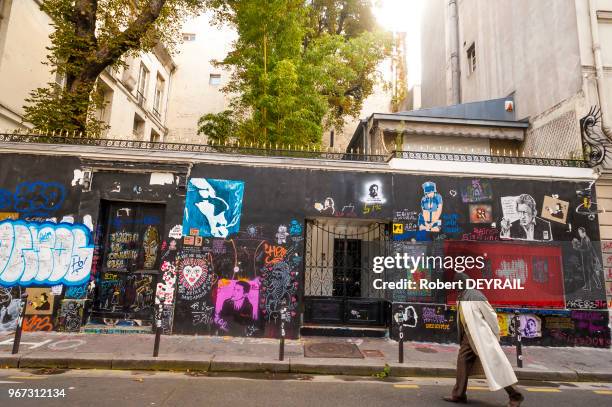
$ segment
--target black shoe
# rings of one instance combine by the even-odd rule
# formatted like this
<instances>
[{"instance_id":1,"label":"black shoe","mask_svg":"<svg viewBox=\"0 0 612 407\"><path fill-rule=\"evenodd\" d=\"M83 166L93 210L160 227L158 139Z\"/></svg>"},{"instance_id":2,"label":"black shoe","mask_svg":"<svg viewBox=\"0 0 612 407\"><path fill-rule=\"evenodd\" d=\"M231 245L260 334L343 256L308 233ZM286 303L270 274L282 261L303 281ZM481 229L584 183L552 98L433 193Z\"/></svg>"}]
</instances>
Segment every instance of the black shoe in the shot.
<instances>
[{"instance_id":1,"label":"black shoe","mask_svg":"<svg viewBox=\"0 0 612 407\"><path fill-rule=\"evenodd\" d=\"M508 407L520 407L521 404L524 400L524 396L520 393L518 393L511 396L508 405Z\"/></svg>"},{"instance_id":2,"label":"black shoe","mask_svg":"<svg viewBox=\"0 0 612 407\"><path fill-rule=\"evenodd\" d=\"M456 398L451 396L446 396L442 398L443 400L448 402L466 404L467 402L467 396L460 397Z\"/></svg>"}]
</instances>

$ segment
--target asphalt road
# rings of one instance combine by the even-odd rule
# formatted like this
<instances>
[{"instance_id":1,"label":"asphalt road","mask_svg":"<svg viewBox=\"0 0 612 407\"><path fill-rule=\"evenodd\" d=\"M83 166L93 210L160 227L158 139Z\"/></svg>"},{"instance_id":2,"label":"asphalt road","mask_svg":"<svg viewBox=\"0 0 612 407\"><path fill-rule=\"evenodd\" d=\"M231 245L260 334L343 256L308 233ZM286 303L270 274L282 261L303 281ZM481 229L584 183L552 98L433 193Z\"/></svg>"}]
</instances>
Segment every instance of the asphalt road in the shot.
<instances>
[{"instance_id":1,"label":"asphalt road","mask_svg":"<svg viewBox=\"0 0 612 407\"><path fill-rule=\"evenodd\" d=\"M397 378L385 380L363 377L289 375L214 376L185 373L84 370L58 371L23 369L0 369L0 406L110 406L114 407L133 406L176 406L180 407L201 406L245 407L250 406L297 406L335 407L380 406L453 406L439 399L450 392L454 381L448 379L422 378ZM587 407L612 406L612 383L585 383L525 382L519 386L526 398L524 406ZM469 406L506 406L507 400L504 392L489 393L483 380L470 381ZM40 397L55 393L59 397ZM65 394L62 398L61 389Z\"/></svg>"}]
</instances>

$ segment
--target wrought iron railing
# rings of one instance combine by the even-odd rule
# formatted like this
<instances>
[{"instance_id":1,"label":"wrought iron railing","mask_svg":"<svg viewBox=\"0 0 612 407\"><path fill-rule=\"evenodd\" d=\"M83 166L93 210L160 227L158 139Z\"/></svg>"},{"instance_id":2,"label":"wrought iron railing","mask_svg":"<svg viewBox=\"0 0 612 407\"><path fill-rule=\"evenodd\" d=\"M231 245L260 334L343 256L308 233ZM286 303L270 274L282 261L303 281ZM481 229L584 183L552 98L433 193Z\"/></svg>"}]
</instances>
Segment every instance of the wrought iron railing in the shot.
<instances>
[{"instance_id":1,"label":"wrought iron railing","mask_svg":"<svg viewBox=\"0 0 612 407\"><path fill-rule=\"evenodd\" d=\"M80 137L71 135L55 135L12 133L0 133L0 142L61 144L142 150L149 150L198 153L215 153L237 155L247 155L271 157L287 157L350 161L373 162L383 163L388 161L388 155L336 152L302 148L294 149L272 146L247 146L236 144L195 144L130 140Z\"/></svg>"},{"instance_id":2,"label":"wrought iron railing","mask_svg":"<svg viewBox=\"0 0 612 407\"><path fill-rule=\"evenodd\" d=\"M287 157L384 163L394 158L417 160L454 161L458 162L506 164L531 165L586 168L590 167L588 162L584 160L554 158L475 154L443 152L394 151L389 154L364 154L360 152L352 152L323 151L312 148L289 148L284 146L260 145L220 144L196 144L115 139L80 137L76 135L63 132L61 134L7 133L0 133L0 142L19 143L36 143L59 144L142 150L200 153L213 153L237 155L247 155L271 157Z\"/></svg>"},{"instance_id":3,"label":"wrought iron railing","mask_svg":"<svg viewBox=\"0 0 612 407\"><path fill-rule=\"evenodd\" d=\"M473 154L446 152L430 152L408 151L393 151L392 156L394 158L421 160L448 161L476 163L512 164L525 165L553 166L558 167L567 167L588 168L589 166L587 162L583 160L553 158L549 157L528 157L516 155L515 156L495 155Z\"/></svg>"}]
</instances>

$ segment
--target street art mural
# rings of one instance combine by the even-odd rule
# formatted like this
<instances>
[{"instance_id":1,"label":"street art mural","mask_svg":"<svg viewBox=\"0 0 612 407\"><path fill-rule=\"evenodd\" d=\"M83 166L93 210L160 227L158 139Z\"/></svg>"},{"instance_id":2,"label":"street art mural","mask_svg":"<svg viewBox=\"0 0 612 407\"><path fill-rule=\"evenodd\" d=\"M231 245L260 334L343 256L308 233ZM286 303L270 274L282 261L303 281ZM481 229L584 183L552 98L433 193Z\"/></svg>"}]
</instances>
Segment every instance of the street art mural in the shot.
<instances>
[{"instance_id":1,"label":"street art mural","mask_svg":"<svg viewBox=\"0 0 612 407\"><path fill-rule=\"evenodd\" d=\"M62 301L58 316L58 330L64 332L79 332L82 326L85 304L86 300L72 300L66 299Z\"/></svg>"},{"instance_id":2,"label":"street art mural","mask_svg":"<svg viewBox=\"0 0 612 407\"><path fill-rule=\"evenodd\" d=\"M26 303L25 315L52 315L55 297L50 288L30 288L25 288L28 295L28 299Z\"/></svg>"},{"instance_id":3,"label":"street art mural","mask_svg":"<svg viewBox=\"0 0 612 407\"><path fill-rule=\"evenodd\" d=\"M489 204L469 204L469 215L470 223L489 223L493 222L492 211L492 206Z\"/></svg>"},{"instance_id":4,"label":"street art mural","mask_svg":"<svg viewBox=\"0 0 612 407\"><path fill-rule=\"evenodd\" d=\"M25 316L23 320L23 326L22 328L24 332L52 331L54 330L54 327L51 315L31 315L29 316Z\"/></svg>"},{"instance_id":5,"label":"street art mural","mask_svg":"<svg viewBox=\"0 0 612 407\"><path fill-rule=\"evenodd\" d=\"M593 245L590 239L587 235L584 227L578 227L578 233L579 237L572 239L572 246L579 254L580 261L579 268L582 272L582 276L584 283L583 290L587 291L591 291L594 289L601 289L603 280L603 267L600 259L599 254Z\"/></svg>"},{"instance_id":6,"label":"street art mural","mask_svg":"<svg viewBox=\"0 0 612 407\"><path fill-rule=\"evenodd\" d=\"M317 211L319 211L322 215L333 216L334 216L336 212L334 199L330 197L328 197L323 200L323 203L317 202L315 202L314 207Z\"/></svg>"},{"instance_id":7,"label":"street art mural","mask_svg":"<svg viewBox=\"0 0 612 407\"><path fill-rule=\"evenodd\" d=\"M183 227L184 232L197 229L201 237L227 237L238 232L240 227L244 190L244 182L239 181L197 178L193 178L189 180L185 205Z\"/></svg>"},{"instance_id":8,"label":"street art mural","mask_svg":"<svg viewBox=\"0 0 612 407\"><path fill-rule=\"evenodd\" d=\"M60 208L64 202L66 195L65 187L61 184L56 182L49 182L35 181L33 182L25 182L18 184L13 192L6 189L0 189L0 211L14 211L26 216L46 216Z\"/></svg>"},{"instance_id":9,"label":"street art mural","mask_svg":"<svg viewBox=\"0 0 612 407\"><path fill-rule=\"evenodd\" d=\"M8 286L17 284L22 285L36 284L41 285L52 285L60 283L71 286L80 285L88 281L93 257L93 246L91 242L91 231L83 224L56 223L46 222L41 223L18 220L5 220L0 222L0 284Z\"/></svg>"},{"instance_id":10,"label":"street art mural","mask_svg":"<svg viewBox=\"0 0 612 407\"><path fill-rule=\"evenodd\" d=\"M4 287L0 286L0 334L8 333L15 330L20 311L21 299L20 301L21 291L20 287Z\"/></svg>"},{"instance_id":11,"label":"street art mural","mask_svg":"<svg viewBox=\"0 0 612 407\"><path fill-rule=\"evenodd\" d=\"M506 341L512 341L510 319L516 308L520 311L520 331L526 343L547 346L609 346L607 286L612 277L612 243L602 259L596 217L583 216L575 210L585 203L575 192L590 189L588 181L439 176L428 174L357 171L199 164L171 178L176 182L166 187L150 185L150 174L94 173L92 180L95 193L82 191L83 185L70 183L81 159L70 158L66 179L42 177L36 173L10 177L14 170L2 161L9 175L0 187L0 289L0 332L11 330L17 317L20 293L27 289L49 289L51 295L33 294L38 312L28 316L28 329L82 330L91 308L117 314L138 312L131 323L151 324L156 311L155 299L161 303L163 333L176 333L278 337L280 310L288 309L287 334L297 338L304 291L303 260L308 242L304 220L332 216L337 223L364 220L392 221L389 252L432 255L488 253L483 270L467 270L476 277L518 279L525 284L526 292L512 296L494 290L485 292L501 315L499 322ZM411 292L395 290L383 294L393 307L388 316L394 335L398 324L393 318L400 304L407 323L406 338L425 341L456 342L456 326L453 296L444 290L424 289ZM131 201L164 202L165 210L136 228L133 215L100 219L100 200L121 202L117 208L134 207ZM444 268L420 267L413 274L404 270L385 273L387 280L448 279ZM54 157L43 165L41 159L32 157L40 168L66 167L67 157ZM107 327L131 322L106 318ZM111 230L99 229L105 221ZM84 212L93 214L85 223Z\"/></svg>"},{"instance_id":12,"label":"street art mural","mask_svg":"<svg viewBox=\"0 0 612 407\"><path fill-rule=\"evenodd\" d=\"M419 215L418 220L419 230L431 232L439 232L442 226L441 216L443 207L443 200L441 195L437 192L435 182L427 181L422 186L424 195L421 200L421 212Z\"/></svg>"},{"instance_id":13,"label":"street art mural","mask_svg":"<svg viewBox=\"0 0 612 407\"><path fill-rule=\"evenodd\" d=\"M491 184L488 180L473 179L468 185L462 186L461 191L461 198L464 203L475 203L492 200L493 196ZM454 196L452 193L449 195Z\"/></svg>"},{"instance_id":14,"label":"street art mural","mask_svg":"<svg viewBox=\"0 0 612 407\"><path fill-rule=\"evenodd\" d=\"M215 317L214 322L219 327L222 332L236 336L246 336L248 327L254 323L258 318L259 313L257 308L259 301L259 294L260 288L258 278L252 281L223 279L219 281L217 288L217 297L215 307Z\"/></svg>"},{"instance_id":15,"label":"street art mural","mask_svg":"<svg viewBox=\"0 0 612 407\"><path fill-rule=\"evenodd\" d=\"M566 223L567 218L569 210L569 202L558 199L558 195L551 196L544 196L543 204L541 214L542 218L550 220L556 222L564 224Z\"/></svg>"},{"instance_id":16,"label":"street art mural","mask_svg":"<svg viewBox=\"0 0 612 407\"><path fill-rule=\"evenodd\" d=\"M303 241L302 232L304 226L295 220L268 227L250 224L231 239L204 239L202 246L184 246L178 280L175 331L181 333L202 333L218 335L247 336L277 336L277 324L281 308L287 308L289 322L296 326L299 272L302 259L298 251ZM295 328L287 328L295 336Z\"/></svg>"},{"instance_id":17,"label":"street art mural","mask_svg":"<svg viewBox=\"0 0 612 407\"><path fill-rule=\"evenodd\" d=\"M500 237L510 239L537 241L549 241L553 239L550 222L542 219L537 216L536 202L532 196L528 194L522 194L518 196L507 196L501 198L502 205L503 217L500 222L501 228Z\"/></svg>"}]
</instances>

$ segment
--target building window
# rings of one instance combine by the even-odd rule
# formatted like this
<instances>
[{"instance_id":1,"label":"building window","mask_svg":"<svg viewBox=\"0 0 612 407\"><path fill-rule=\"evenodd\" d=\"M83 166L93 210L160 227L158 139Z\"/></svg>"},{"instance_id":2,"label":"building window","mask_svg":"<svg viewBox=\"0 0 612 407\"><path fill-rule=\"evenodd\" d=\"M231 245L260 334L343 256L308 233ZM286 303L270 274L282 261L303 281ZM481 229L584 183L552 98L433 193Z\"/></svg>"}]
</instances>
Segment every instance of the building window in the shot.
<instances>
[{"instance_id":1,"label":"building window","mask_svg":"<svg viewBox=\"0 0 612 407\"><path fill-rule=\"evenodd\" d=\"M163 78L159 75L157 75L153 107L153 112L157 117L161 117L163 95L165 86L165 82Z\"/></svg>"},{"instance_id":2,"label":"building window","mask_svg":"<svg viewBox=\"0 0 612 407\"><path fill-rule=\"evenodd\" d=\"M146 90L148 79L149 72L145 65L142 62L140 65L138 81L137 94L137 99L139 105L143 106L146 100L145 93L146 95Z\"/></svg>"},{"instance_id":3,"label":"building window","mask_svg":"<svg viewBox=\"0 0 612 407\"><path fill-rule=\"evenodd\" d=\"M155 131L156 130L151 129L150 141L153 142L159 142L161 141L161 137L160 134Z\"/></svg>"},{"instance_id":4,"label":"building window","mask_svg":"<svg viewBox=\"0 0 612 407\"><path fill-rule=\"evenodd\" d=\"M469 74L471 74L475 72L476 68L476 60L475 43L472 43L468 49L467 50L468 75Z\"/></svg>"},{"instance_id":5,"label":"building window","mask_svg":"<svg viewBox=\"0 0 612 407\"><path fill-rule=\"evenodd\" d=\"M195 41L196 37L196 34L192 33L183 33L182 35L183 41L187 42L188 41Z\"/></svg>"},{"instance_id":6,"label":"building window","mask_svg":"<svg viewBox=\"0 0 612 407\"><path fill-rule=\"evenodd\" d=\"M219 74L210 74L209 81L209 85L217 86L221 84L221 75Z\"/></svg>"},{"instance_id":7,"label":"building window","mask_svg":"<svg viewBox=\"0 0 612 407\"><path fill-rule=\"evenodd\" d=\"M142 118L137 114L134 115L133 128L133 134L137 139L141 139L144 135L145 127L145 120Z\"/></svg>"}]
</instances>

